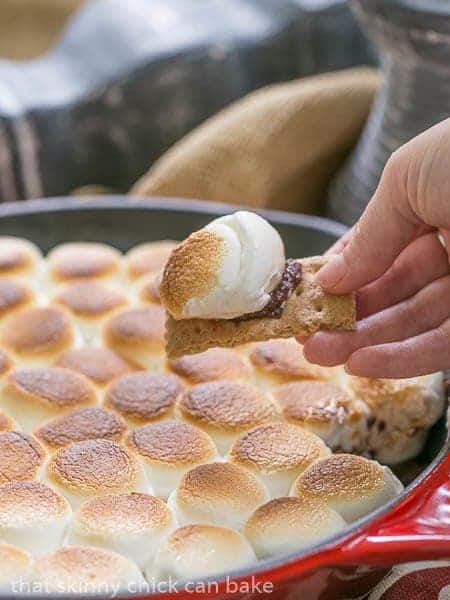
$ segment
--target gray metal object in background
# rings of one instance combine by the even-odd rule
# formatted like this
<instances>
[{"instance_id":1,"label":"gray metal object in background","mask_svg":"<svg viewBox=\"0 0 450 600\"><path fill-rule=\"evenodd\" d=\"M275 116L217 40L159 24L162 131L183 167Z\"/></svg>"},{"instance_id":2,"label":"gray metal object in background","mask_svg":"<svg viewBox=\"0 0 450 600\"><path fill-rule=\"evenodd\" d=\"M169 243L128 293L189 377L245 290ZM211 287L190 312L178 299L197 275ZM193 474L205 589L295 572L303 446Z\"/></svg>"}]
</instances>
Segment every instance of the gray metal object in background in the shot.
<instances>
[{"instance_id":1,"label":"gray metal object in background","mask_svg":"<svg viewBox=\"0 0 450 600\"><path fill-rule=\"evenodd\" d=\"M383 168L393 151L419 133L450 115L450 2L439 0L352 0L352 5L379 52L385 78L357 147L330 188L326 212L328 216L350 225L357 220L375 190Z\"/></svg>"},{"instance_id":2,"label":"gray metal object in background","mask_svg":"<svg viewBox=\"0 0 450 600\"><path fill-rule=\"evenodd\" d=\"M0 61L0 200L4 201L68 193L76 187L96 182L117 190L126 190L170 146L199 123L232 101L263 85L314 73L373 61L370 50L344 0L95 0L84 7L74 16L57 47L42 58L24 63Z\"/></svg>"}]
</instances>

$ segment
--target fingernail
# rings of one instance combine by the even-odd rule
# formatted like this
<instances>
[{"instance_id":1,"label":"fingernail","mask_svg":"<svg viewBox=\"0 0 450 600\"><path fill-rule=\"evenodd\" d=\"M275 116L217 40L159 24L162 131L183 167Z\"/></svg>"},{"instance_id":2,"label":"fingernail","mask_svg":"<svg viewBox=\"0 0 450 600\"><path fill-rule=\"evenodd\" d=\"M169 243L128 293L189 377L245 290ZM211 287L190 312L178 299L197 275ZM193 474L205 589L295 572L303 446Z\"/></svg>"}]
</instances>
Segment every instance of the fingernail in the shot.
<instances>
[{"instance_id":1,"label":"fingernail","mask_svg":"<svg viewBox=\"0 0 450 600\"><path fill-rule=\"evenodd\" d=\"M335 255L317 272L315 279L318 284L325 289L331 289L334 287L343 279L347 272L347 266L342 256L343 255Z\"/></svg>"}]
</instances>

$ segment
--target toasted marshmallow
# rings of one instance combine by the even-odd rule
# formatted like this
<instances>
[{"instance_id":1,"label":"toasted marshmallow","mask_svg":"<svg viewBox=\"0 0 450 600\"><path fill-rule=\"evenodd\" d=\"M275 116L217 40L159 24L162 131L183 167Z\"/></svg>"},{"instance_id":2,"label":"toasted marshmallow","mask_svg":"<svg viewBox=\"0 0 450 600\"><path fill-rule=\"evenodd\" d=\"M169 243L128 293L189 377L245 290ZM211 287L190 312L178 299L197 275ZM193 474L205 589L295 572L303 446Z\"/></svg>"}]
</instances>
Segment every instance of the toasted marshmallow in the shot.
<instances>
[{"instance_id":1,"label":"toasted marshmallow","mask_svg":"<svg viewBox=\"0 0 450 600\"><path fill-rule=\"evenodd\" d=\"M270 301L270 294L280 282L285 266L285 256L283 243L277 231L266 221L256 214L244 211L239 212L216 219L202 229L192 234L172 252L165 268L160 290L162 301L169 313L176 319L200 318L205 319L233 318L261 310Z\"/></svg>"},{"instance_id":2,"label":"toasted marshmallow","mask_svg":"<svg viewBox=\"0 0 450 600\"><path fill-rule=\"evenodd\" d=\"M30 304L34 299L34 294L31 288L24 282L14 278L0 277L0 320L18 310Z\"/></svg>"},{"instance_id":3,"label":"toasted marshmallow","mask_svg":"<svg viewBox=\"0 0 450 600\"><path fill-rule=\"evenodd\" d=\"M177 246L177 242L170 240L162 240L160 241L142 243L130 249L125 256L125 266L126 274L132 281L145 275L159 271L163 269L173 249Z\"/></svg>"},{"instance_id":4,"label":"toasted marshmallow","mask_svg":"<svg viewBox=\"0 0 450 600\"><path fill-rule=\"evenodd\" d=\"M270 423L252 429L237 439L231 448L229 458L230 462L253 471L267 487L272 498L286 496L295 478L317 459L330 454L330 450L319 437L303 428L294 425L283 423Z\"/></svg>"},{"instance_id":5,"label":"toasted marshmallow","mask_svg":"<svg viewBox=\"0 0 450 600\"><path fill-rule=\"evenodd\" d=\"M4 350L0 349L0 377L1 377L8 373L12 370L14 366L14 362L11 358Z\"/></svg>"},{"instance_id":6,"label":"toasted marshmallow","mask_svg":"<svg viewBox=\"0 0 450 600\"><path fill-rule=\"evenodd\" d=\"M93 405L96 401L96 393L92 384L83 376L67 369L56 367L26 368L14 370L6 378L0 398L0 406L19 423L25 431L31 432L45 420L59 416L79 406Z\"/></svg>"},{"instance_id":7,"label":"toasted marshmallow","mask_svg":"<svg viewBox=\"0 0 450 600\"><path fill-rule=\"evenodd\" d=\"M319 499L336 511L348 522L352 522L374 510L395 497L402 491L403 487L401 483L388 467L384 467L375 461L351 454L334 454L317 461L298 477L291 488L291 495Z\"/></svg>"},{"instance_id":8,"label":"toasted marshmallow","mask_svg":"<svg viewBox=\"0 0 450 600\"><path fill-rule=\"evenodd\" d=\"M75 514L70 527L68 537L68 544L75 545L84 545L102 547L119 553L134 561L141 568L152 560L158 547L163 539L174 527L174 521L171 511L163 501L153 496L140 493L109 495L87 501L79 508Z\"/></svg>"},{"instance_id":9,"label":"toasted marshmallow","mask_svg":"<svg viewBox=\"0 0 450 600\"><path fill-rule=\"evenodd\" d=\"M7 483L0 486L0 539L24 549L35 556L54 550L62 543L64 534L72 515L71 509L66 499L44 484L34 481L22 481L11 483Z\"/></svg>"},{"instance_id":10,"label":"toasted marshmallow","mask_svg":"<svg viewBox=\"0 0 450 600\"><path fill-rule=\"evenodd\" d=\"M150 486L156 496L166 499L170 493L177 485L185 472L201 463L210 462L217 459L217 452L212 440L204 431L186 423L175 420L164 420L134 429L127 437L127 443L130 448L139 455L144 466Z\"/></svg>"},{"instance_id":11,"label":"toasted marshmallow","mask_svg":"<svg viewBox=\"0 0 450 600\"><path fill-rule=\"evenodd\" d=\"M88 597L91 592L113 597L117 592L126 592L130 589L145 590L146 586L144 578L136 565L125 557L105 549L79 546L70 546L60 548L54 552L41 557L36 561L32 573L33 588L41 589L48 593L59 593L64 592L78 595L82 597Z\"/></svg>"},{"instance_id":12,"label":"toasted marshmallow","mask_svg":"<svg viewBox=\"0 0 450 600\"><path fill-rule=\"evenodd\" d=\"M120 291L112 287L95 280L86 279L75 281L64 286L57 292L54 298L54 302L61 305L73 315L76 323L80 329L84 340L88 343L94 339L99 332L103 321L117 309L124 306L128 303L127 297Z\"/></svg>"},{"instance_id":13,"label":"toasted marshmallow","mask_svg":"<svg viewBox=\"0 0 450 600\"><path fill-rule=\"evenodd\" d=\"M44 450L38 442L30 435L15 431L9 431L0 433L0 484L11 482L30 480L41 477L46 456Z\"/></svg>"},{"instance_id":14,"label":"toasted marshmallow","mask_svg":"<svg viewBox=\"0 0 450 600\"><path fill-rule=\"evenodd\" d=\"M184 474L177 489L169 497L168 503L175 513L178 524L182 525L198 523L218 525L233 529L240 530L248 518L256 508L268 500L268 493L263 484L249 471L230 463L216 462L197 466Z\"/></svg>"},{"instance_id":15,"label":"toasted marshmallow","mask_svg":"<svg viewBox=\"0 0 450 600\"><path fill-rule=\"evenodd\" d=\"M40 364L57 359L59 355L71 348L75 340L74 329L66 312L58 308L48 307L40 308L25 308L14 313L4 324L0 332L0 343L7 350L19 361Z\"/></svg>"},{"instance_id":16,"label":"toasted marshmallow","mask_svg":"<svg viewBox=\"0 0 450 600\"><path fill-rule=\"evenodd\" d=\"M0 276L32 276L37 274L38 267L42 258L42 253L36 245L25 239L9 236L0 236Z\"/></svg>"},{"instance_id":17,"label":"toasted marshmallow","mask_svg":"<svg viewBox=\"0 0 450 600\"><path fill-rule=\"evenodd\" d=\"M74 443L57 451L48 464L47 477L48 483L66 496L74 508L78 508L83 501L94 497L117 493L136 491L148 492L149 490L144 474L134 455L118 443L104 439L96 439Z\"/></svg>"},{"instance_id":18,"label":"toasted marshmallow","mask_svg":"<svg viewBox=\"0 0 450 600\"><path fill-rule=\"evenodd\" d=\"M292 338L286 339L275 339L254 344L249 356L252 363L258 370L259 377L263 375L276 383L280 380L293 379L321 379L329 376L331 369L325 369L309 363L304 357L302 347L296 340Z\"/></svg>"},{"instance_id":19,"label":"toasted marshmallow","mask_svg":"<svg viewBox=\"0 0 450 600\"><path fill-rule=\"evenodd\" d=\"M118 415L98 407L88 407L76 409L62 416L49 421L34 431L34 435L50 450L59 449L75 442L85 441L91 439L106 439L120 442L125 432L126 428L124 420Z\"/></svg>"},{"instance_id":20,"label":"toasted marshmallow","mask_svg":"<svg viewBox=\"0 0 450 600\"><path fill-rule=\"evenodd\" d=\"M110 279L118 276L120 267L121 253L116 249L105 244L85 242L74 242L59 245L52 249L47 256L47 261L49 268L49 274L52 281L57 283L75 279L85 278Z\"/></svg>"},{"instance_id":21,"label":"toasted marshmallow","mask_svg":"<svg viewBox=\"0 0 450 600\"><path fill-rule=\"evenodd\" d=\"M163 362L163 358L165 327L165 312L161 306L155 305L142 308L130 309L119 313L106 321L103 330L103 337L106 345L129 361L146 369L153 367Z\"/></svg>"},{"instance_id":22,"label":"toasted marshmallow","mask_svg":"<svg viewBox=\"0 0 450 600\"><path fill-rule=\"evenodd\" d=\"M300 425L321 437L330 448L348 451L361 445L366 435L366 427L368 412L366 405L357 399L353 398L342 386L337 383L322 381L305 380L280 385L274 392L274 397L284 418L289 422Z\"/></svg>"},{"instance_id":23,"label":"toasted marshmallow","mask_svg":"<svg viewBox=\"0 0 450 600\"><path fill-rule=\"evenodd\" d=\"M272 500L256 509L247 521L243 533L251 544L257 557L261 559L277 556L283 553L298 551L321 542L325 539L341 531L346 525L344 519L335 511L322 502L306 498L282 497Z\"/></svg>"},{"instance_id":24,"label":"toasted marshmallow","mask_svg":"<svg viewBox=\"0 0 450 600\"><path fill-rule=\"evenodd\" d=\"M22 549L2 542L0 542L0 591L3 592L7 590L13 591L19 589L19 585L25 583L29 583L32 566L32 560L30 555Z\"/></svg>"},{"instance_id":25,"label":"toasted marshmallow","mask_svg":"<svg viewBox=\"0 0 450 600\"><path fill-rule=\"evenodd\" d=\"M62 355L57 361L56 365L70 369L84 375L97 385L102 387L121 375L128 373L134 370L133 366L113 351L107 348L103 348L86 346L81 348L72 350L67 353Z\"/></svg>"},{"instance_id":26,"label":"toasted marshmallow","mask_svg":"<svg viewBox=\"0 0 450 600\"><path fill-rule=\"evenodd\" d=\"M145 422L168 417L172 415L174 406L177 399L181 394L183 390L181 382L175 375L150 372L142 372L123 375L117 379L107 388L103 402L104 406L119 413L132 424L141 424Z\"/></svg>"},{"instance_id":27,"label":"toasted marshmallow","mask_svg":"<svg viewBox=\"0 0 450 600\"><path fill-rule=\"evenodd\" d=\"M229 449L232 443L244 432L257 425L262 424L274 419L276 414L274 405L264 394L252 386L242 383L230 381L216 381L196 385L183 395L178 405L179 411L184 420L201 427L212 437L220 453L225 454Z\"/></svg>"},{"instance_id":28,"label":"toasted marshmallow","mask_svg":"<svg viewBox=\"0 0 450 600\"><path fill-rule=\"evenodd\" d=\"M212 348L204 352L187 356L169 361L170 368L179 375L184 377L193 383L198 383L222 379L236 379L244 377L251 372L249 366L244 357L234 350L226 348Z\"/></svg>"},{"instance_id":29,"label":"toasted marshmallow","mask_svg":"<svg viewBox=\"0 0 450 600\"><path fill-rule=\"evenodd\" d=\"M234 530L210 525L195 524L178 528L165 539L158 551L154 563L145 567L145 573L149 582L155 581L180 580L186 579L193 580L250 566L256 560L253 550L244 537Z\"/></svg>"},{"instance_id":30,"label":"toasted marshmallow","mask_svg":"<svg viewBox=\"0 0 450 600\"><path fill-rule=\"evenodd\" d=\"M160 287L162 276L162 271L160 271L146 276L139 280L138 297L139 300L144 303L159 304L161 303L160 291Z\"/></svg>"},{"instance_id":31,"label":"toasted marshmallow","mask_svg":"<svg viewBox=\"0 0 450 600\"><path fill-rule=\"evenodd\" d=\"M0 409L0 432L3 432L16 430L20 429L16 422L8 415L2 411Z\"/></svg>"},{"instance_id":32,"label":"toasted marshmallow","mask_svg":"<svg viewBox=\"0 0 450 600\"><path fill-rule=\"evenodd\" d=\"M440 418L446 404L442 372L430 375L408 379L391 380L385 379L371 379L347 376L346 380L355 397L361 400L369 407L370 415L367 420L368 431L367 446L375 458L385 464L395 465L410 459L419 454L425 443L428 429Z\"/></svg>"}]
</instances>

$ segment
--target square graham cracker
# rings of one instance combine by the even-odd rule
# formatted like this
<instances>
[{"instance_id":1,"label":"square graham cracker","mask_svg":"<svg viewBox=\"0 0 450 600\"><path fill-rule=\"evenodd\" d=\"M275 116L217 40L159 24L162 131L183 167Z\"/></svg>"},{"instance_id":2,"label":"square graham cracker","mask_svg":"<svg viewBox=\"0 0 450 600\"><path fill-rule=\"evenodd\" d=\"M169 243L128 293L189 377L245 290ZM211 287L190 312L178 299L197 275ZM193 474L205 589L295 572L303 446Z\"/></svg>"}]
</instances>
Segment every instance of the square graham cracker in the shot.
<instances>
[{"instance_id":1,"label":"square graham cracker","mask_svg":"<svg viewBox=\"0 0 450 600\"><path fill-rule=\"evenodd\" d=\"M213 347L232 347L251 342L263 341L275 338L283 338L308 335L320 330L354 330L356 326L356 310L354 294L334 295L326 293L314 280L314 275L328 260L324 257L319 256L300 259L302 267L302 280L284 304L282 315L276 318L268 317L254 318L247 320L221 319L188 319L176 320L169 316L166 323L166 352L170 359L201 352Z\"/></svg>"}]
</instances>

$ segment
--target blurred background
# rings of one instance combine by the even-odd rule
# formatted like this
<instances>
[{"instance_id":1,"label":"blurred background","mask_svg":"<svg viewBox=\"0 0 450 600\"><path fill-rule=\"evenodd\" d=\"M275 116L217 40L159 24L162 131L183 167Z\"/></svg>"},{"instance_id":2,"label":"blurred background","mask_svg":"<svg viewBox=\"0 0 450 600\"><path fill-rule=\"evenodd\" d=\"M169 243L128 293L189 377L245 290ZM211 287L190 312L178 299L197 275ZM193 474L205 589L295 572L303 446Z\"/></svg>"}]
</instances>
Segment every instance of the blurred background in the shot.
<instances>
[{"instance_id":1,"label":"blurred background","mask_svg":"<svg viewBox=\"0 0 450 600\"><path fill-rule=\"evenodd\" d=\"M123 193L185 197L324 214L352 224L371 195L387 158L397 146L449 113L448 79L448 3L423 0L139 0L1 0L0 11L0 201L72 194Z\"/></svg>"}]
</instances>

